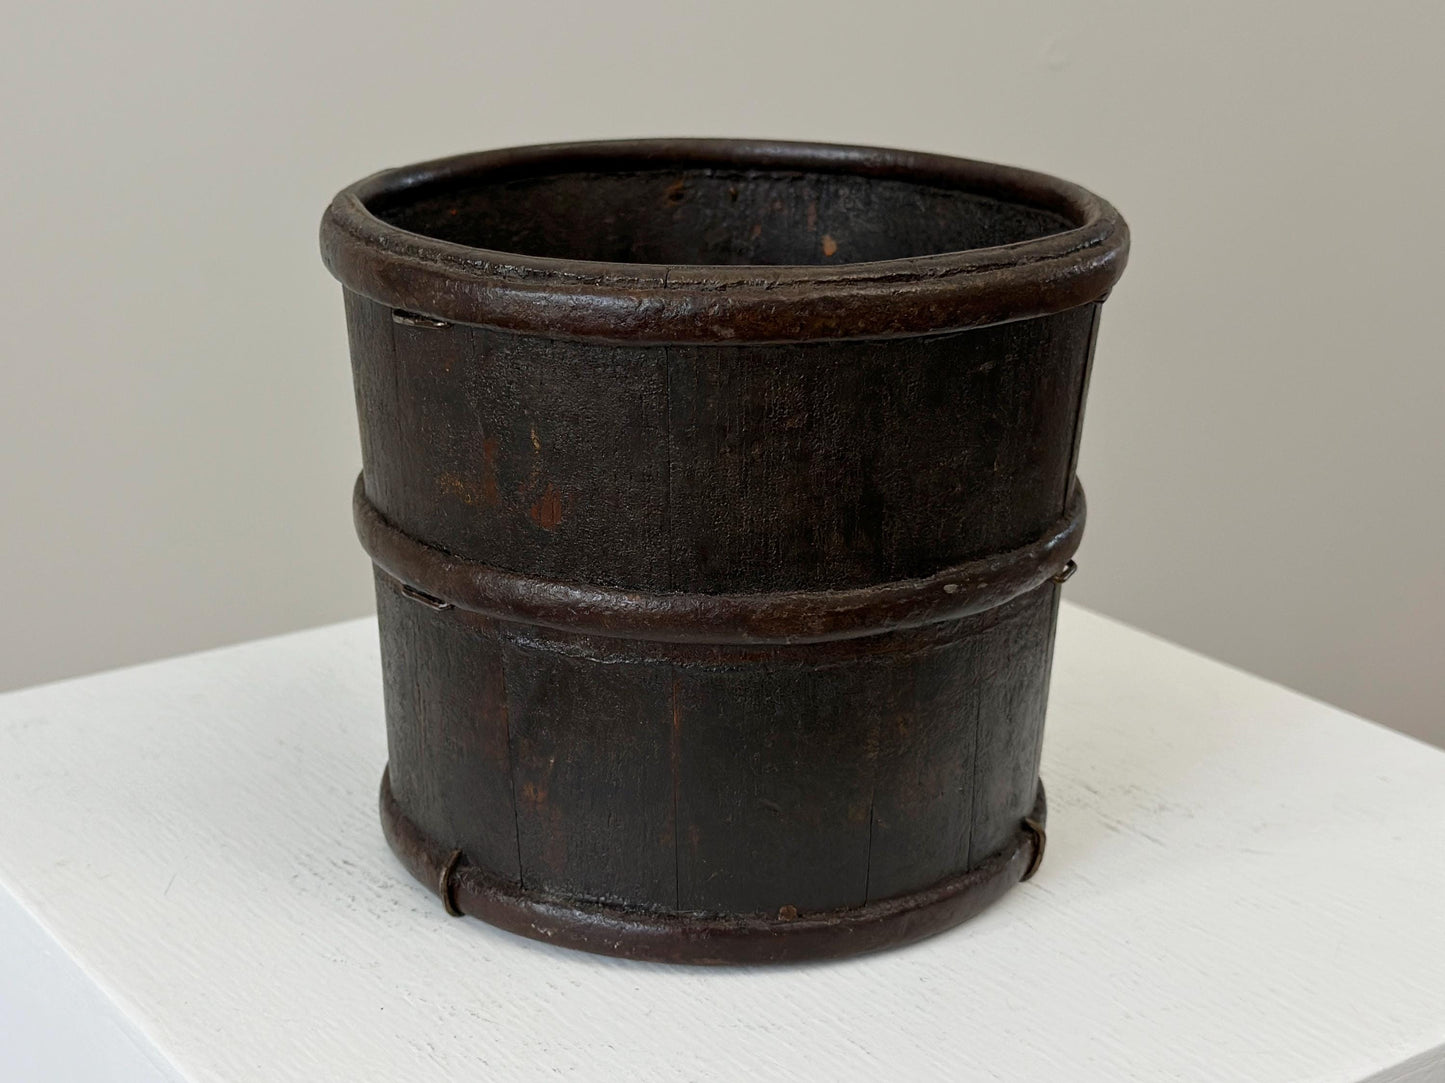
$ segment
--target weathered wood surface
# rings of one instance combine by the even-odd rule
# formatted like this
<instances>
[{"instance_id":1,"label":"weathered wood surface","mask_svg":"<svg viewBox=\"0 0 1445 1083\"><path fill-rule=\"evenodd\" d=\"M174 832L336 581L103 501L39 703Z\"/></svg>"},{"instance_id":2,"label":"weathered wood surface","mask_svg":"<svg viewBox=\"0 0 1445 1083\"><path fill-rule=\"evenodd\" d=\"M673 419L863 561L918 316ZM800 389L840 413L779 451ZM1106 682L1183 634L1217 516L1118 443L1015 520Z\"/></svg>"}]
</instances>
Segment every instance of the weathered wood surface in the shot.
<instances>
[{"instance_id":1,"label":"weathered wood surface","mask_svg":"<svg viewBox=\"0 0 1445 1083\"><path fill-rule=\"evenodd\" d=\"M456 556L540 577L665 592L827 589L916 577L1036 537L1064 505L1093 312L1088 310L926 340L756 347L624 347L531 339L480 328L399 326L384 305L350 298L359 397L367 431L366 495L395 526ZM998 851L1033 802L1055 588L958 627L954 641L899 642L858 659L751 659L731 664L600 662L463 629L456 610L437 613L399 594L389 577L379 586L391 684L430 683L427 711L395 694L393 785L403 806L454 817L445 835L483 866L543 890L685 910L776 913L783 906L825 911L922 887ZM904 765L926 755L947 783ZM875 790L885 795L881 831L874 809ZM510 725L510 747L495 736Z\"/></svg>"},{"instance_id":2,"label":"weathered wood surface","mask_svg":"<svg viewBox=\"0 0 1445 1083\"><path fill-rule=\"evenodd\" d=\"M674 330L601 337L575 310L603 301L553 302L556 326L472 325L439 318L443 298L419 312L349 289L346 299L365 463L358 507L399 547L428 546L424 562L376 553L391 755L385 804L392 840L426 878L457 861L485 904L597 906L593 924L661 914L703 938L744 935L717 922L872 921L890 905L985 867L1017 878L1041 839L1022 824L1033 813L1059 587L1044 572L973 610L912 621L863 617L818 636L809 617L843 604L835 591L867 592L1036 545L1070 515L1081 414L1100 304L1054 300L1055 310L972 327L922 320L920 333L882 337L794 336L785 316L732 315L732 336L711 341ZM614 174L515 175L431 184L373 201L382 221L449 242L511 249L533 256L686 264L727 264L768 259L822 267L819 291L855 289L828 276L830 261L907 259L981 243L1052 244L1071 227L1058 205L975 192L839 170L722 170L651 163ZM469 604L439 567L498 569L531 598L557 597L551 582L610 589L611 617L583 620L599 604L584 593L538 626L535 607ZM687 625L688 598L780 594L790 599L764 626L743 620L736 635ZM698 958L718 945L655 949L656 926L641 924L609 951ZM673 304L700 304L696 275L682 295L640 286L636 302L667 324ZM632 600L674 614L666 637L621 627ZM936 588L984 592L992 572ZM983 298L1003 313L1014 294Z\"/></svg>"},{"instance_id":3,"label":"weathered wood surface","mask_svg":"<svg viewBox=\"0 0 1445 1083\"><path fill-rule=\"evenodd\" d=\"M886 341L739 347L628 347L543 339L466 326L436 329L397 325L385 305L347 296L363 437L366 495L401 531L464 558L535 576L644 590L713 592L840 588L924 576L964 560L1027 543L1061 513L1072 474L1075 429L1096 306L954 335Z\"/></svg>"}]
</instances>

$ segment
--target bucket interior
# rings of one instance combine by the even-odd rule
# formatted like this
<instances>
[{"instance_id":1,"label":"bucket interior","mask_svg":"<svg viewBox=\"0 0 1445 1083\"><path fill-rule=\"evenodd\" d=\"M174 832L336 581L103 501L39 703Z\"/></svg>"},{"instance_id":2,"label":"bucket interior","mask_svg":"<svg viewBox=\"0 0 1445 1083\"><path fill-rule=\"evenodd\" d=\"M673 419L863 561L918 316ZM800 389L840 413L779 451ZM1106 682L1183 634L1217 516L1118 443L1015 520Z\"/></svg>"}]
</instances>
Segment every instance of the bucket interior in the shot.
<instances>
[{"instance_id":1,"label":"bucket interior","mask_svg":"<svg viewBox=\"0 0 1445 1083\"><path fill-rule=\"evenodd\" d=\"M821 265L880 261L1018 243L1069 230L1077 224L1052 210L907 178L821 170L711 166L691 162L669 167L651 161L636 168L599 169L591 162L573 170L555 168L529 175L477 173L443 176L368 200L371 212L394 226L443 241L526 256L618 263L690 265Z\"/></svg>"}]
</instances>

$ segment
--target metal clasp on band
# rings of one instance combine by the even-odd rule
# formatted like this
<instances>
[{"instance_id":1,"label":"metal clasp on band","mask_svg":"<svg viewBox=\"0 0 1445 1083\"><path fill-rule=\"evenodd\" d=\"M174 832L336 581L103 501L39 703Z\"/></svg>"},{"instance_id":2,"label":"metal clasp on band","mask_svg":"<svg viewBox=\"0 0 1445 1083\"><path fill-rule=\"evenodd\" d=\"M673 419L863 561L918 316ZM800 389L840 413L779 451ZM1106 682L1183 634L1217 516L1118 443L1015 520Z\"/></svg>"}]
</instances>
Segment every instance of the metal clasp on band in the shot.
<instances>
[{"instance_id":1,"label":"metal clasp on band","mask_svg":"<svg viewBox=\"0 0 1445 1083\"><path fill-rule=\"evenodd\" d=\"M456 906L451 880L463 852L459 849L452 851L439 874L438 889L447 914L453 917L461 917L465 914Z\"/></svg>"},{"instance_id":2,"label":"metal clasp on band","mask_svg":"<svg viewBox=\"0 0 1445 1083\"><path fill-rule=\"evenodd\" d=\"M422 591L404 582L400 584L400 591L408 597L434 610L441 611L453 608L451 603Z\"/></svg>"},{"instance_id":3,"label":"metal clasp on band","mask_svg":"<svg viewBox=\"0 0 1445 1083\"><path fill-rule=\"evenodd\" d=\"M398 325L436 330L445 329L451 326L449 322L406 310L397 309L392 311L392 321Z\"/></svg>"},{"instance_id":4,"label":"metal clasp on band","mask_svg":"<svg viewBox=\"0 0 1445 1083\"><path fill-rule=\"evenodd\" d=\"M1028 865L1019 882L1030 880L1041 865L1046 845L1047 837L1042 823L1030 817L1023 820L1023 828L1032 835L1034 840L1033 852Z\"/></svg>"}]
</instances>

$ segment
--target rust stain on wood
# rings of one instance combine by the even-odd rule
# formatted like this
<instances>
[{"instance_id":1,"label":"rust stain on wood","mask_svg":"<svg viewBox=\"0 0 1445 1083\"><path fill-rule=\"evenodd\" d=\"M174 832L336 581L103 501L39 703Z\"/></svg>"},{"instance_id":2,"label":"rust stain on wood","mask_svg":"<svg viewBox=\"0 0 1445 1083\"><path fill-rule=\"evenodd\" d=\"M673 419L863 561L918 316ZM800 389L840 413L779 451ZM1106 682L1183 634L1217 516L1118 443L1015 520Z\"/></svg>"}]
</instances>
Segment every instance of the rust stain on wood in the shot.
<instances>
[{"instance_id":1,"label":"rust stain on wood","mask_svg":"<svg viewBox=\"0 0 1445 1083\"><path fill-rule=\"evenodd\" d=\"M496 438L486 438L482 444L481 478L477 480L449 471L437 474L436 485L441 492L452 495L469 507L481 506L496 507L500 504L496 465L499 443Z\"/></svg>"},{"instance_id":2,"label":"rust stain on wood","mask_svg":"<svg viewBox=\"0 0 1445 1083\"><path fill-rule=\"evenodd\" d=\"M561 495L552 484L548 483L540 498L529 509L530 516L542 529L553 530L563 519L563 503Z\"/></svg>"},{"instance_id":3,"label":"rust stain on wood","mask_svg":"<svg viewBox=\"0 0 1445 1083\"><path fill-rule=\"evenodd\" d=\"M543 487L542 444L535 425L531 425L528 430L533 452L531 468L528 477L518 485L517 494L524 503L541 489L541 493L531 504L527 513L537 525L548 531L553 530L562 520L565 509L564 497L549 480Z\"/></svg>"}]
</instances>

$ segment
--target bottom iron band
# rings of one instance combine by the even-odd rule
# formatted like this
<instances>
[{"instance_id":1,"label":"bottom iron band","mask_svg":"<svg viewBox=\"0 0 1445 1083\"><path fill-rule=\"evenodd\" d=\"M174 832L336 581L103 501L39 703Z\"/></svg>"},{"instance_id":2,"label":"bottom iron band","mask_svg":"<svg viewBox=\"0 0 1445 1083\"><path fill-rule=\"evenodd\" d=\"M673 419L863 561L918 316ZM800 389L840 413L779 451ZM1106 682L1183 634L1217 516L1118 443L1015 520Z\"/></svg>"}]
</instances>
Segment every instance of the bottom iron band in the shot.
<instances>
[{"instance_id":1,"label":"bottom iron band","mask_svg":"<svg viewBox=\"0 0 1445 1083\"><path fill-rule=\"evenodd\" d=\"M1046 802L1041 781L1034 807L1005 848L975 868L920 890L860 906L819 913L781 913L775 918L632 910L527 890L466 863L465 856L429 838L400 810L384 772L380 792L381 820L390 847L412 875L439 893L449 913L472 916L519 935L575 949L634 959L702 965L752 964L843 957L905 944L942 932L981 912L1018 882L1034 874L1043 855Z\"/></svg>"}]
</instances>

